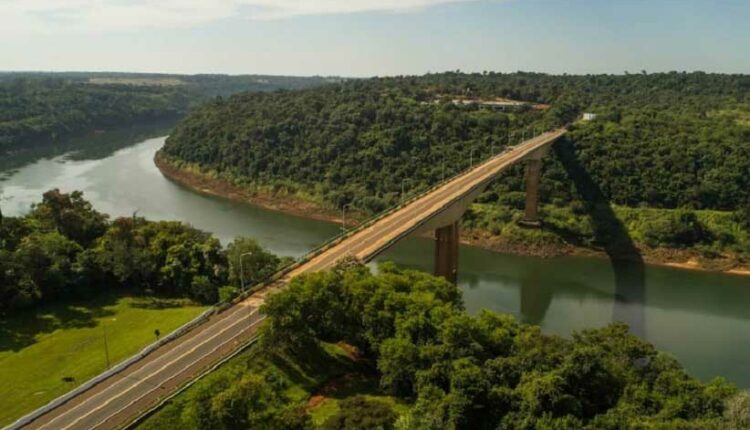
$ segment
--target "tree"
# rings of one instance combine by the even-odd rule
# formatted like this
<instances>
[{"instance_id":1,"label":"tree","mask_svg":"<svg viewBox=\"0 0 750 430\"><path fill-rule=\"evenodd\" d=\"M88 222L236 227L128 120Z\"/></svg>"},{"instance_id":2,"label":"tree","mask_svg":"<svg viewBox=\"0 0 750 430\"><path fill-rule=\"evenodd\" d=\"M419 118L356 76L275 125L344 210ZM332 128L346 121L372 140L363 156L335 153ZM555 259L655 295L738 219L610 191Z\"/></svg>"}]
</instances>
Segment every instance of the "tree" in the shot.
<instances>
[{"instance_id":1,"label":"tree","mask_svg":"<svg viewBox=\"0 0 750 430\"><path fill-rule=\"evenodd\" d=\"M55 229L65 236L82 246L87 247L107 230L107 216L94 210L89 202L83 199L83 192L75 191L69 194L61 193L57 188L44 193L41 203L34 205L30 217L37 219Z\"/></svg>"},{"instance_id":2,"label":"tree","mask_svg":"<svg viewBox=\"0 0 750 430\"><path fill-rule=\"evenodd\" d=\"M255 240L243 237L237 237L227 246L226 256L229 267L229 281L236 287L241 288L243 278L245 288L252 286L275 273L280 262L279 258L263 249Z\"/></svg>"},{"instance_id":3,"label":"tree","mask_svg":"<svg viewBox=\"0 0 750 430\"><path fill-rule=\"evenodd\" d=\"M389 430L393 429L397 416L393 410L386 404L380 401L370 400L363 396L356 396L342 400L339 405L339 412L326 420L321 427L324 430Z\"/></svg>"}]
</instances>

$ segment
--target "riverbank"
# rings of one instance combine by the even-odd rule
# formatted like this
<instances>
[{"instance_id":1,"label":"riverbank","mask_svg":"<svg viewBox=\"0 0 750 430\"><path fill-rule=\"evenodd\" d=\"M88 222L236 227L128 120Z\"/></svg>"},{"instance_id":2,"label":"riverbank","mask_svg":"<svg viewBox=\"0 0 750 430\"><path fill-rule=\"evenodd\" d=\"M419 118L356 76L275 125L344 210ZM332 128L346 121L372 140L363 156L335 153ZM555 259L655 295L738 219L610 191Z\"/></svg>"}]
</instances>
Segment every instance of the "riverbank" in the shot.
<instances>
[{"instance_id":1,"label":"riverbank","mask_svg":"<svg viewBox=\"0 0 750 430\"><path fill-rule=\"evenodd\" d=\"M278 195L259 190L253 190L233 184L203 172L196 168L186 168L175 165L163 157L160 150L154 158L155 164L165 177L185 187L197 192L252 204L264 208L307 218L331 222L342 223L340 212L323 208L320 204L297 195L291 194ZM483 229L470 228L461 230L461 243L501 253L546 258L561 256L579 256L609 258L604 250L576 245L565 242L561 239L554 241L522 241L503 235L499 235ZM641 256L646 264L673 267L687 270L717 272L737 275L750 276L750 267L733 256L714 256L709 259L696 250L688 249L656 248L640 248ZM347 224L354 226L358 221L357 214L347 214Z\"/></svg>"}]
</instances>

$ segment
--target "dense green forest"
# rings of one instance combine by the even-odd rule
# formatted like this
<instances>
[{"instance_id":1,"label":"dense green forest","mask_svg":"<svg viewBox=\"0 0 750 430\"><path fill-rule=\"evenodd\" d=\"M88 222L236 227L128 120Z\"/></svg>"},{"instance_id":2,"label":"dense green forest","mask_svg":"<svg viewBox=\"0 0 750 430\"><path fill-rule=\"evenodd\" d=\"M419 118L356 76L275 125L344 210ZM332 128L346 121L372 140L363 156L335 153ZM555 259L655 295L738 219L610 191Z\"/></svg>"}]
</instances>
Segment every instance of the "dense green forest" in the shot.
<instances>
[{"instance_id":1,"label":"dense green forest","mask_svg":"<svg viewBox=\"0 0 750 430\"><path fill-rule=\"evenodd\" d=\"M745 429L750 398L720 378L704 384L687 374L676 360L628 333L627 327L620 324L576 333L569 339L543 334L538 327L518 323L511 316L485 311L470 317L463 308L459 289L445 280L416 271L400 269L388 262L381 265L376 276L360 264L344 263L332 271L296 277L284 291L270 297L264 309L268 316L259 345L200 382L145 423L145 429L172 426L189 429L328 429L333 430L392 429L407 430L494 429L597 429Z\"/></svg>"},{"instance_id":2,"label":"dense green forest","mask_svg":"<svg viewBox=\"0 0 750 430\"><path fill-rule=\"evenodd\" d=\"M224 249L216 237L178 222L167 221L153 222L136 216L112 220L105 214L96 211L80 192L66 194L51 189L24 217L0 217L0 316L42 302L53 302L72 298L91 297L109 291L121 291L171 297L186 297L200 303L212 304L235 294L240 287L239 256L251 251L242 261L246 285L251 285L276 272L281 265L288 262L265 251L254 240L238 237Z\"/></svg>"},{"instance_id":3,"label":"dense green forest","mask_svg":"<svg viewBox=\"0 0 750 430\"><path fill-rule=\"evenodd\" d=\"M304 88L330 82L327 78L311 78L256 76L197 75L191 76L142 74L92 73L0 73L0 151L28 146L34 143L53 143L74 136L141 122L179 118L202 101L243 91L270 91L284 89Z\"/></svg>"},{"instance_id":4,"label":"dense green forest","mask_svg":"<svg viewBox=\"0 0 750 430\"><path fill-rule=\"evenodd\" d=\"M603 202L629 208L677 209L688 214L664 212L668 224L688 224L703 217L691 211L710 210L736 213L720 230L681 243L679 231L649 233L652 244L690 247L700 242L720 251L749 252L745 215L750 209L750 76L695 73L565 76L525 73L504 74L494 73L477 74L447 73L412 77L380 78L345 82L312 89L264 94L243 94L203 105L180 123L165 145L163 159L183 168L196 169L250 189L301 196L330 209L350 204L353 210L368 214L378 212L399 201L402 187L409 193L428 187L536 131L566 124L585 111L599 114L595 121L575 123L544 164L541 202L579 216L585 199L581 181L596 188L595 193ZM480 200L508 211L517 207L523 189L523 166L516 166L495 182ZM453 102L458 98L486 99L501 97L551 105L548 109L529 107L506 112ZM489 219L482 222L501 230L505 224Z\"/></svg>"}]
</instances>

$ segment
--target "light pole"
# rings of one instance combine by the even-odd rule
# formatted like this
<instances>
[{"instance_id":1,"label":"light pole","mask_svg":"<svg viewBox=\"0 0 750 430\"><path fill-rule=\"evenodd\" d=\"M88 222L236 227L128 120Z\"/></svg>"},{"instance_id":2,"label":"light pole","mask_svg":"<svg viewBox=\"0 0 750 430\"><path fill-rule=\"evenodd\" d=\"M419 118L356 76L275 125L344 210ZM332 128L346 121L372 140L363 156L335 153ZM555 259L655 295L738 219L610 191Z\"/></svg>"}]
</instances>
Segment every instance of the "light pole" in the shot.
<instances>
[{"instance_id":1,"label":"light pole","mask_svg":"<svg viewBox=\"0 0 750 430\"><path fill-rule=\"evenodd\" d=\"M402 204L404 200L405 187L405 183L407 182L411 182L411 180L410 178L406 178L402 180L401 189L401 200Z\"/></svg>"},{"instance_id":2,"label":"light pole","mask_svg":"<svg viewBox=\"0 0 750 430\"><path fill-rule=\"evenodd\" d=\"M106 325L104 322L102 325L103 333L104 345L106 364L108 371L110 368L110 358L109 353L107 336Z\"/></svg>"},{"instance_id":3,"label":"light pole","mask_svg":"<svg viewBox=\"0 0 750 430\"><path fill-rule=\"evenodd\" d=\"M444 182L445 180L446 159L447 158L445 154L446 153L443 153L442 164L442 175L441 182Z\"/></svg>"},{"instance_id":4,"label":"light pole","mask_svg":"<svg viewBox=\"0 0 750 430\"><path fill-rule=\"evenodd\" d=\"M345 234L346 232L346 209L347 207L351 207L351 203L347 203L342 206L342 234Z\"/></svg>"},{"instance_id":5,"label":"light pole","mask_svg":"<svg viewBox=\"0 0 750 430\"><path fill-rule=\"evenodd\" d=\"M243 257L250 255L254 253L251 251L241 254L239 257L240 276L241 280L241 289L243 293L245 290L244 272L243 265Z\"/></svg>"},{"instance_id":6,"label":"light pole","mask_svg":"<svg viewBox=\"0 0 750 430\"><path fill-rule=\"evenodd\" d=\"M103 336L104 344L105 357L106 361L107 369L110 369L111 367L110 357L108 345L108 340L106 326L106 321L102 321ZM116 321L116 318L113 318L112 321Z\"/></svg>"},{"instance_id":7,"label":"light pole","mask_svg":"<svg viewBox=\"0 0 750 430\"><path fill-rule=\"evenodd\" d=\"M471 148L470 153L470 168L474 167L473 166L473 155L476 148Z\"/></svg>"}]
</instances>

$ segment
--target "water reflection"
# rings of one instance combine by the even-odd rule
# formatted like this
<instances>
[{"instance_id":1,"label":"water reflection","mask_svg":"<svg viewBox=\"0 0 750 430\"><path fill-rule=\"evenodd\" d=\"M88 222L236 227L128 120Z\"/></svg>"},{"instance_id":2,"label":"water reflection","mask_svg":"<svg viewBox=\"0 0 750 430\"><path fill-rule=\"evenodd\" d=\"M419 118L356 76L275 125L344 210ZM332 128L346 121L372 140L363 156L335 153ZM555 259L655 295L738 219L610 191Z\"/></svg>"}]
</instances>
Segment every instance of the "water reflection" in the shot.
<instances>
[{"instance_id":1,"label":"water reflection","mask_svg":"<svg viewBox=\"0 0 750 430\"><path fill-rule=\"evenodd\" d=\"M151 122L145 122L134 125L121 127L102 133L97 133L83 137L72 138L61 142L30 146L13 150L0 155L0 181L10 178L20 168L42 159L50 159L62 156L69 160L80 161L105 159L121 149L132 146L134 142L139 142L149 138L167 135L179 119L175 117Z\"/></svg>"},{"instance_id":2,"label":"water reflection","mask_svg":"<svg viewBox=\"0 0 750 430\"><path fill-rule=\"evenodd\" d=\"M529 272L527 276L523 277L521 281L520 292L520 311L525 322L538 325L543 321L552 302L554 291L553 285L546 279L538 275L533 272Z\"/></svg>"}]
</instances>

